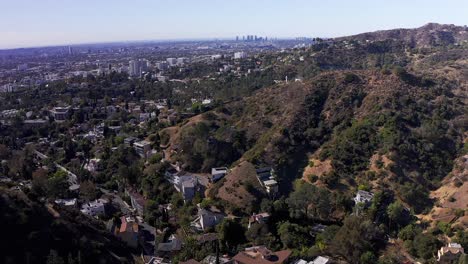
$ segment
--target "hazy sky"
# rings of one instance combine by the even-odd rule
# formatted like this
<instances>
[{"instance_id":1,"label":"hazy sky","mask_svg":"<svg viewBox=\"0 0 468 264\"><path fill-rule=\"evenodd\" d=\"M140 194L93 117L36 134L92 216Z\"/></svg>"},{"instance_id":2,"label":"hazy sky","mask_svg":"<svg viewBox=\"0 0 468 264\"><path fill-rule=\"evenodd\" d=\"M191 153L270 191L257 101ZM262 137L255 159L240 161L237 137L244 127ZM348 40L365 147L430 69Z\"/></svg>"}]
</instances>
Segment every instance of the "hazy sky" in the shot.
<instances>
[{"instance_id":1,"label":"hazy sky","mask_svg":"<svg viewBox=\"0 0 468 264\"><path fill-rule=\"evenodd\" d=\"M0 0L0 48L6 48L113 41L195 38L220 38L240 36L248 34L263 36L280 37L311 36L330 37L354 34L363 32L401 27L417 27L429 22L447 23L461 25L468 25L468 0L244 0Z\"/></svg>"}]
</instances>

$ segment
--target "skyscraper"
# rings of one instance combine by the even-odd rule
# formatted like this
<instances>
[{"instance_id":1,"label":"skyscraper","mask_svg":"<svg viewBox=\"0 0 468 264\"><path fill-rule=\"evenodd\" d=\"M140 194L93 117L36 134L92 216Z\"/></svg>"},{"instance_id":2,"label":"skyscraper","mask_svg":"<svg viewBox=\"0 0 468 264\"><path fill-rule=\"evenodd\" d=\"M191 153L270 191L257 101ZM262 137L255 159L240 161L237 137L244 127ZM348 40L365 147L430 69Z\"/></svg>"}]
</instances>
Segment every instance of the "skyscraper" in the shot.
<instances>
[{"instance_id":1,"label":"skyscraper","mask_svg":"<svg viewBox=\"0 0 468 264\"><path fill-rule=\"evenodd\" d=\"M132 76L139 76L140 74L140 64L138 60L131 60L129 63L129 75Z\"/></svg>"},{"instance_id":2,"label":"skyscraper","mask_svg":"<svg viewBox=\"0 0 468 264\"><path fill-rule=\"evenodd\" d=\"M69 55L73 55L73 49L70 45L68 48L68 53Z\"/></svg>"}]
</instances>

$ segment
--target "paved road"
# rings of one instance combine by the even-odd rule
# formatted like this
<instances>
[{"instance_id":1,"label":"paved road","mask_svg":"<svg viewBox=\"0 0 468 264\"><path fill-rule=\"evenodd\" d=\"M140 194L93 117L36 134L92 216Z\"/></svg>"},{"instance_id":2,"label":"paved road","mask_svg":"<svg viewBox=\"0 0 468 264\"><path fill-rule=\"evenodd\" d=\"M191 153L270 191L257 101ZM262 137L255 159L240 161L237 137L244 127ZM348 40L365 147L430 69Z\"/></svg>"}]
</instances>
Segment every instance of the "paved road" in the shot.
<instances>
[{"instance_id":1,"label":"paved road","mask_svg":"<svg viewBox=\"0 0 468 264\"><path fill-rule=\"evenodd\" d=\"M59 164L55 162L54 161L55 166L68 174L68 181L70 185L74 185L78 184L78 179L77 175L73 173L64 167ZM41 159L47 159L48 157L48 156L36 150L34 150L34 153Z\"/></svg>"}]
</instances>

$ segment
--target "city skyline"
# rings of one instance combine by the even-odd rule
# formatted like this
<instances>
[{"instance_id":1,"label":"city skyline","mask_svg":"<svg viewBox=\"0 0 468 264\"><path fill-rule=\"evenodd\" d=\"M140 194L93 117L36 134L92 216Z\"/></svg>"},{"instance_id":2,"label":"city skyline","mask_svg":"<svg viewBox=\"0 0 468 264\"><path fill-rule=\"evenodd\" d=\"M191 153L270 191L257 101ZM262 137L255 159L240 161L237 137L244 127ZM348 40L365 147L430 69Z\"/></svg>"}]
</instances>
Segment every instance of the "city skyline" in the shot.
<instances>
[{"instance_id":1,"label":"city skyline","mask_svg":"<svg viewBox=\"0 0 468 264\"><path fill-rule=\"evenodd\" d=\"M430 22L446 24L467 25L468 2L459 0L443 1L432 0L426 1L406 1L398 0L390 2L363 0L350 2L336 0L325 3L317 1L294 0L290 1L273 0L224 2L211 0L193 1L184 0L170 1L159 1L137 0L130 4L124 0L95 2L87 0L77 2L50 0L42 1L21 0L1 4L4 11L0 19L0 49L28 47L114 42L159 40L204 39L233 39L237 36L252 35L283 38L302 37L335 37L355 34L383 29L418 27Z\"/></svg>"}]
</instances>

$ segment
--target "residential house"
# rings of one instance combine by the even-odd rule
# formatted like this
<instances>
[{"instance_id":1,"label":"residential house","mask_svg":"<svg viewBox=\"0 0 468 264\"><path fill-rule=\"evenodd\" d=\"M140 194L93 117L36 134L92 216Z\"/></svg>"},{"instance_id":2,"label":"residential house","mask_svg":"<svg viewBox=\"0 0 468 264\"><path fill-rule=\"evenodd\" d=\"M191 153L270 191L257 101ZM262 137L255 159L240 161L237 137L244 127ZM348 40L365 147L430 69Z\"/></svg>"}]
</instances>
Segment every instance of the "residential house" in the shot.
<instances>
[{"instance_id":1,"label":"residential house","mask_svg":"<svg viewBox=\"0 0 468 264\"><path fill-rule=\"evenodd\" d=\"M204 231L219 224L224 218L224 215L223 215L219 213L215 213L205 209L199 208L198 215L196 219L192 222L191 226L195 228L200 231Z\"/></svg>"},{"instance_id":2,"label":"residential house","mask_svg":"<svg viewBox=\"0 0 468 264\"><path fill-rule=\"evenodd\" d=\"M371 202L373 198L374 194L373 193L361 190L359 190L354 198L355 205L356 204L361 204L359 203L367 204Z\"/></svg>"},{"instance_id":3,"label":"residential house","mask_svg":"<svg viewBox=\"0 0 468 264\"><path fill-rule=\"evenodd\" d=\"M68 207L76 207L77 205L77 199L75 198L71 198L73 199L59 199L55 200L55 202L56 204Z\"/></svg>"},{"instance_id":4,"label":"residential house","mask_svg":"<svg viewBox=\"0 0 468 264\"><path fill-rule=\"evenodd\" d=\"M105 208L108 203L109 203L108 200L102 199L97 199L97 200L83 204L81 208L81 212L87 215L95 217L101 215L105 215Z\"/></svg>"},{"instance_id":5,"label":"residential house","mask_svg":"<svg viewBox=\"0 0 468 264\"><path fill-rule=\"evenodd\" d=\"M149 141L143 140L142 141L136 142L133 143L133 146L136 152L142 157L147 157L148 152L151 150L151 144Z\"/></svg>"},{"instance_id":6,"label":"residential house","mask_svg":"<svg viewBox=\"0 0 468 264\"><path fill-rule=\"evenodd\" d=\"M144 209L146 205L146 199L139 193L138 192L131 189L126 189L126 193L130 198L131 202L131 206L136 210L139 215L143 215L144 213Z\"/></svg>"},{"instance_id":7,"label":"residential house","mask_svg":"<svg viewBox=\"0 0 468 264\"><path fill-rule=\"evenodd\" d=\"M220 167L218 168L212 168L211 173L211 182L215 182L219 180L224 177L227 173L228 172L228 168L224 167Z\"/></svg>"},{"instance_id":8,"label":"residential house","mask_svg":"<svg viewBox=\"0 0 468 264\"><path fill-rule=\"evenodd\" d=\"M266 223L268 220L270 216L268 213L264 212L265 213L254 214L249 218L249 222L248 227L250 230L251 225L256 222L260 224Z\"/></svg>"},{"instance_id":9,"label":"residential house","mask_svg":"<svg viewBox=\"0 0 468 264\"><path fill-rule=\"evenodd\" d=\"M127 146L132 146L134 142L136 142L138 139L134 137L128 137L124 139L124 144L129 145Z\"/></svg>"},{"instance_id":10,"label":"residential house","mask_svg":"<svg viewBox=\"0 0 468 264\"><path fill-rule=\"evenodd\" d=\"M275 173L273 168L267 167L265 168L261 168L256 170L258 180L259 180L260 184L264 187L266 191L269 195L274 196L278 191L278 183L275 178Z\"/></svg>"},{"instance_id":11,"label":"residential house","mask_svg":"<svg viewBox=\"0 0 468 264\"><path fill-rule=\"evenodd\" d=\"M50 112L54 119L54 120L59 122L67 120L70 114L69 111L69 107L54 107Z\"/></svg>"},{"instance_id":12,"label":"residential house","mask_svg":"<svg viewBox=\"0 0 468 264\"><path fill-rule=\"evenodd\" d=\"M173 235L171 235L166 243L159 243L157 246L157 252L158 256L163 256L168 257L173 256L176 252L180 251L182 247L182 243L180 239Z\"/></svg>"},{"instance_id":13,"label":"residential house","mask_svg":"<svg viewBox=\"0 0 468 264\"><path fill-rule=\"evenodd\" d=\"M311 228L311 232L312 234L316 234L324 232L327 227L327 226L321 224L317 224L315 225Z\"/></svg>"},{"instance_id":14,"label":"residential house","mask_svg":"<svg viewBox=\"0 0 468 264\"><path fill-rule=\"evenodd\" d=\"M456 243L448 243L447 246L443 247L439 250L438 251L438 256L437 261L440 263L445 264L449 264L458 263L459 260L461 255L464 255L464 249L460 244Z\"/></svg>"},{"instance_id":15,"label":"residential house","mask_svg":"<svg viewBox=\"0 0 468 264\"><path fill-rule=\"evenodd\" d=\"M311 263L312 264L330 264L331 262L329 258L321 256L319 256L315 258Z\"/></svg>"},{"instance_id":16,"label":"residential house","mask_svg":"<svg viewBox=\"0 0 468 264\"><path fill-rule=\"evenodd\" d=\"M99 164L101 160L99 159L93 158L95 159L90 159L86 165L83 167L87 170L92 173L93 173L99 170Z\"/></svg>"},{"instance_id":17,"label":"residential house","mask_svg":"<svg viewBox=\"0 0 468 264\"><path fill-rule=\"evenodd\" d=\"M230 263L231 260L229 258L225 257L219 257L219 262L217 262L217 257L213 255L207 255L201 262L201 264L225 264Z\"/></svg>"},{"instance_id":18,"label":"residential house","mask_svg":"<svg viewBox=\"0 0 468 264\"><path fill-rule=\"evenodd\" d=\"M284 250L273 252L264 246L256 246L248 248L240 252L232 258L234 264L280 264L287 263L288 259L292 252L289 250Z\"/></svg>"},{"instance_id":19,"label":"residential house","mask_svg":"<svg viewBox=\"0 0 468 264\"><path fill-rule=\"evenodd\" d=\"M180 176L177 174L183 174L182 172L174 175L172 175L172 181L170 180L173 183L176 190L181 193L185 202L190 201L194 198L196 193L200 191L200 185L196 176L190 175L186 175Z\"/></svg>"},{"instance_id":20,"label":"residential house","mask_svg":"<svg viewBox=\"0 0 468 264\"><path fill-rule=\"evenodd\" d=\"M219 239L217 233L206 233L199 235L197 238L197 243L201 245L202 244L210 243Z\"/></svg>"},{"instance_id":21,"label":"residential house","mask_svg":"<svg viewBox=\"0 0 468 264\"><path fill-rule=\"evenodd\" d=\"M144 259L144 263L147 264L168 264L172 263L164 260L166 259L159 257L152 257L148 259L145 258L145 256L143 257Z\"/></svg>"},{"instance_id":22,"label":"residential house","mask_svg":"<svg viewBox=\"0 0 468 264\"><path fill-rule=\"evenodd\" d=\"M318 256L313 261L309 261L303 260L301 259L293 263L296 264L329 264L331 263L330 259L326 257Z\"/></svg>"},{"instance_id":23,"label":"residential house","mask_svg":"<svg viewBox=\"0 0 468 264\"><path fill-rule=\"evenodd\" d=\"M124 242L129 246L133 248L137 248L138 246L139 234L139 228L138 224L135 220L135 218L128 216L122 216L121 219L121 225L117 233L117 236Z\"/></svg>"},{"instance_id":24,"label":"residential house","mask_svg":"<svg viewBox=\"0 0 468 264\"><path fill-rule=\"evenodd\" d=\"M152 116L151 113L140 113L139 116L139 121L142 122L148 121L151 117Z\"/></svg>"},{"instance_id":25,"label":"residential house","mask_svg":"<svg viewBox=\"0 0 468 264\"><path fill-rule=\"evenodd\" d=\"M33 119L31 120L25 120L24 123L25 127L31 128L35 128L40 127L47 123L48 121L49 120L41 119Z\"/></svg>"}]
</instances>

